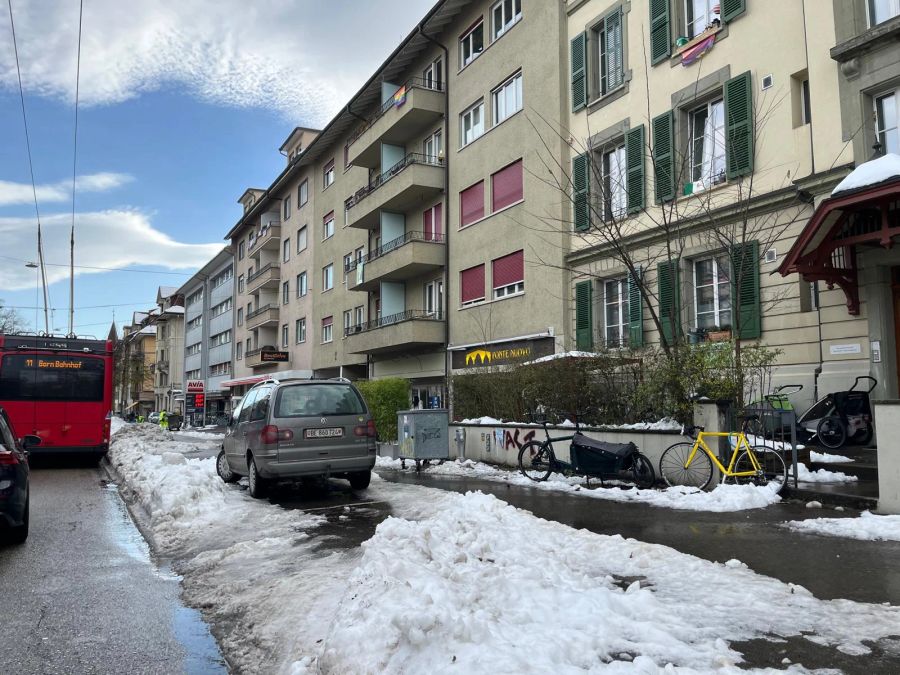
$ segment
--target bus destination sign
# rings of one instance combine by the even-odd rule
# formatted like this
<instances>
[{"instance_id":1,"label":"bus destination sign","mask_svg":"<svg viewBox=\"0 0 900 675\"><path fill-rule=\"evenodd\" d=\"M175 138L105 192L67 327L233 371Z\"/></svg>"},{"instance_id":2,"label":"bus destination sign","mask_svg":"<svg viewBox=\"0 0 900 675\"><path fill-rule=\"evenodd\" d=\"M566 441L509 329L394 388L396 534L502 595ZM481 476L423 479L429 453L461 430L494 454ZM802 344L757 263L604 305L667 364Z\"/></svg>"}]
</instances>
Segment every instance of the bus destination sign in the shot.
<instances>
[{"instance_id":1,"label":"bus destination sign","mask_svg":"<svg viewBox=\"0 0 900 675\"><path fill-rule=\"evenodd\" d=\"M60 370L78 370L82 369L84 365L84 361L79 359L46 359L38 357L25 358L25 368L47 369Z\"/></svg>"}]
</instances>

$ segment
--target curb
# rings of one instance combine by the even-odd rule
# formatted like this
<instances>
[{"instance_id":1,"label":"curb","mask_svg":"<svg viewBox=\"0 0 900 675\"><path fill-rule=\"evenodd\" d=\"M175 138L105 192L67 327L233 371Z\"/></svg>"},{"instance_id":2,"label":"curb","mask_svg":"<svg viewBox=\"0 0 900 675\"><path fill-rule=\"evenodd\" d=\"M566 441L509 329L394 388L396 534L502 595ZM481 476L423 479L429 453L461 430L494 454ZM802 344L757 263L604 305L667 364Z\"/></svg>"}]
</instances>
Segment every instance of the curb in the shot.
<instances>
[{"instance_id":1,"label":"curb","mask_svg":"<svg viewBox=\"0 0 900 675\"><path fill-rule=\"evenodd\" d=\"M859 495L830 492L820 492L813 489L801 488L795 488L790 485L784 485L781 495L785 498L806 501L818 501L824 505L845 507L860 510L877 510L878 498Z\"/></svg>"}]
</instances>

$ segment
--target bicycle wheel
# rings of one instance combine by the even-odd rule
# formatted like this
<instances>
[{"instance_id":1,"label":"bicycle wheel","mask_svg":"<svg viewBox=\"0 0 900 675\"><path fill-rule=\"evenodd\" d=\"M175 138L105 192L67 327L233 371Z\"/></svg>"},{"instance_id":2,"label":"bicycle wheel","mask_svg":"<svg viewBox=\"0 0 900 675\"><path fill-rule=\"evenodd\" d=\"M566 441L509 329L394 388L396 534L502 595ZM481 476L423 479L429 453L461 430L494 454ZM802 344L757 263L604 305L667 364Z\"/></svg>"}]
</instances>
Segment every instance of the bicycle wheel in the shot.
<instances>
[{"instance_id":1,"label":"bicycle wheel","mask_svg":"<svg viewBox=\"0 0 900 675\"><path fill-rule=\"evenodd\" d=\"M552 463L555 458L550 443L532 440L522 446L518 455L518 467L523 475L536 482L545 481L552 471Z\"/></svg>"},{"instance_id":2,"label":"bicycle wheel","mask_svg":"<svg viewBox=\"0 0 900 675\"><path fill-rule=\"evenodd\" d=\"M663 454L660 459L660 475L668 486L684 486L695 487L705 491L713 477L713 465L711 459L703 450L698 448L690 464L685 466L693 448L693 443L682 442L670 446Z\"/></svg>"},{"instance_id":3,"label":"bicycle wheel","mask_svg":"<svg viewBox=\"0 0 900 675\"><path fill-rule=\"evenodd\" d=\"M655 472L652 464L648 458L640 453L636 453L633 458L631 470L632 479L638 489L647 489L652 487L656 480Z\"/></svg>"},{"instance_id":4,"label":"bicycle wheel","mask_svg":"<svg viewBox=\"0 0 900 675\"><path fill-rule=\"evenodd\" d=\"M736 484L771 485L775 487L775 494L780 493L787 481L787 466L782 453L769 447L761 446L753 446L752 449L764 475L744 476L734 476ZM754 467L746 450L738 456L733 471L737 473L748 471L754 471Z\"/></svg>"}]
</instances>

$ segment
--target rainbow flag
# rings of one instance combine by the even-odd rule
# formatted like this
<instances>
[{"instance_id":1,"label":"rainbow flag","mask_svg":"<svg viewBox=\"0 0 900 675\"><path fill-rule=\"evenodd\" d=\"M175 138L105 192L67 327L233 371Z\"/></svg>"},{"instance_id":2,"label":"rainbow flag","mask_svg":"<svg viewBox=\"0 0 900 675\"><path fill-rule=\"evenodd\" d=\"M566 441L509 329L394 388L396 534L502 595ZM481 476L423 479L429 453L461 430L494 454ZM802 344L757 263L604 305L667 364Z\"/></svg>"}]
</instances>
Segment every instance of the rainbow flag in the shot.
<instances>
[{"instance_id":1,"label":"rainbow flag","mask_svg":"<svg viewBox=\"0 0 900 675\"><path fill-rule=\"evenodd\" d=\"M405 103L407 91L405 86L401 86L395 93L393 97L393 102L395 107L401 106Z\"/></svg>"},{"instance_id":2,"label":"rainbow flag","mask_svg":"<svg viewBox=\"0 0 900 675\"><path fill-rule=\"evenodd\" d=\"M690 65L702 57L705 53L711 49L715 42L715 34L713 34L682 52L682 65L686 66Z\"/></svg>"}]
</instances>

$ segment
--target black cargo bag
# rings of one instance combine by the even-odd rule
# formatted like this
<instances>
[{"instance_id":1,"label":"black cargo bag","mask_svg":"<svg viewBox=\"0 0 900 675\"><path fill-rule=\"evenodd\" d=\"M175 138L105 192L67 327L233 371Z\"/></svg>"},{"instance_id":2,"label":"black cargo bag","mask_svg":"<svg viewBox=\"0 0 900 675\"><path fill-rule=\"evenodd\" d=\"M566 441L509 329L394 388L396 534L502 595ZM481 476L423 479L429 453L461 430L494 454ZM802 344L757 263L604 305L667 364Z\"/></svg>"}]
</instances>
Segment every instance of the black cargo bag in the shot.
<instances>
[{"instance_id":1,"label":"black cargo bag","mask_svg":"<svg viewBox=\"0 0 900 675\"><path fill-rule=\"evenodd\" d=\"M577 471L587 474L612 474L620 471L631 463L632 456L638 451L634 443L609 443L595 440L576 432L573 438L571 449L571 463Z\"/></svg>"}]
</instances>

